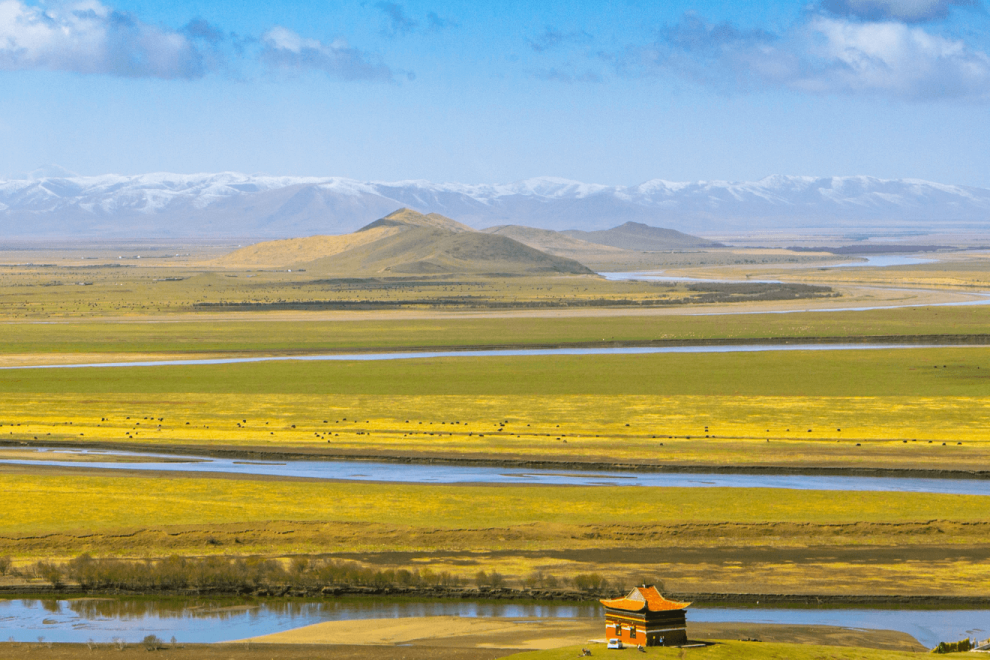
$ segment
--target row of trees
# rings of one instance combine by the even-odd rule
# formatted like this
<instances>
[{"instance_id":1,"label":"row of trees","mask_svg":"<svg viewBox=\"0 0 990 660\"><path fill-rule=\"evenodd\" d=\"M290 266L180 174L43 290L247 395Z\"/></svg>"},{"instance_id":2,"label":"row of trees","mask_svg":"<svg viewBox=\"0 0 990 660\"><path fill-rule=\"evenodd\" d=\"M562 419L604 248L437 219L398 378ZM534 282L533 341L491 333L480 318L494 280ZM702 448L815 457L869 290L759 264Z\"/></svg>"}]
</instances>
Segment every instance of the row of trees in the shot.
<instances>
[{"instance_id":1,"label":"row of trees","mask_svg":"<svg viewBox=\"0 0 990 660\"><path fill-rule=\"evenodd\" d=\"M458 586L462 580L445 571L367 568L353 562L329 560L313 560L303 557L294 558L287 564L276 560L260 558L225 558L221 557L189 558L175 556L160 560L137 561L97 558L84 554L66 563L39 561L23 572L44 580L57 587L71 581L79 584L84 590L163 591L192 589L214 591L242 592L281 586L312 589L327 586Z\"/></svg>"},{"instance_id":2,"label":"row of trees","mask_svg":"<svg viewBox=\"0 0 990 660\"><path fill-rule=\"evenodd\" d=\"M192 589L208 591L245 592L281 587L302 588L310 591L330 586L411 587L465 587L470 581L445 571L436 572L430 569L371 568L349 561L295 557L287 562L257 557L241 558L208 557L194 558L174 556L159 560L129 560L98 558L83 554L66 563L39 561L18 572L23 575L42 579L57 587L72 581L85 590L131 591L140 592L171 591ZM572 578L559 578L540 569L523 579L520 586L531 589L550 589L571 588L592 593L623 591L623 586L609 581L597 573L578 574ZM479 570L472 581L480 588L499 588L509 586L506 577L496 571ZM0 558L0 575L15 574L10 557Z\"/></svg>"}]
</instances>

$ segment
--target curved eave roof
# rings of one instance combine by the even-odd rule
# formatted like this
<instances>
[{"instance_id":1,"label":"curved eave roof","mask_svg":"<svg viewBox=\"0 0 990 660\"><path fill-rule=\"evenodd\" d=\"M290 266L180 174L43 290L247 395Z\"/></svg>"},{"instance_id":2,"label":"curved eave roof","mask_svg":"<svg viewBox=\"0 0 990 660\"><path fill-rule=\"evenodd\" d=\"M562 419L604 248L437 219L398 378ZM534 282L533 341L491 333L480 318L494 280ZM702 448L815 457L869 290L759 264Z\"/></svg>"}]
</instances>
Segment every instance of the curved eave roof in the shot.
<instances>
[{"instance_id":1,"label":"curved eave roof","mask_svg":"<svg viewBox=\"0 0 990 660\"><path fill-rule=\"evenodd\" d=\"M653 587L647 588L636 588L626 597L614 599L603 599L599 601L607 608L632 612L639 612L644 611L655 612L672 611L686 609L692 603L667 600Z\"/></svg>"}]
</instances>

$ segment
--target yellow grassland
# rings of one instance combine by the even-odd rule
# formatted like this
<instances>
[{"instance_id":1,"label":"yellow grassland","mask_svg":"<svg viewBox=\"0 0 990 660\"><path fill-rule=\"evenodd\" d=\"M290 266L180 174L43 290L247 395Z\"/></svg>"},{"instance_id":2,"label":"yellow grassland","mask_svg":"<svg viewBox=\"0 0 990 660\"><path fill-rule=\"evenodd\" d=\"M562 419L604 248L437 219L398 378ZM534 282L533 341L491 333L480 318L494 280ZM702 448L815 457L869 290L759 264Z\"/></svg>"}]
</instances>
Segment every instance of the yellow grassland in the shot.
<instances>
[{"instance_id":1,"label":"yellow grassland","mask_svg":"<svg viewBox=\"0 0 990 660\"><path fill-rule=\"evenodd\" d=\"M573 524L612 523L624 520L639 524L701 522L898 523L934 520L983 521L990 518L990 498L981 496L899 492L857 492L853 495L827 491L715 488L634 488L447 486L342 482L338 483L195 478L158 479L140 476L0 474L5 503L0 513L0 528L5 534L112 529L133 526L244 522L277 520L367 522L396 526L434 528L481 528L528 524Z\"/></svg>"},{"instance_id":2,"label":"yellow grassland","mask_svg":"<svg viewBox=\"0 0 990 660\"><path fill-rule=\"evenodd\" d=\"M175 553L285 556L289 553L354 553L369 566L388 565L446 571L470 581L477 570L497 570L517 585L538 569L561 578L594 571L623 584L662 578L668 589L686 592L941 594L980 595L990 575L975 538L990 518L990 497L937 494L705 488L632 488L452 486L267 481L207 478L162 478L102 474L0 474L4 505L0 512L0 554L13 554L21 566L39 556L62 560L84 550L100 555L151 557ZM760 545L740 546L737 532L748 527L768 546L792 548L788 556ZM913 543L926 542L943 549L902 554ZM788 530L795 535L792 543L778 543ZM695 549L687 555L675 552L678 547ZM953 543L960 543L958 552L945 552Z\"/></svg>"},{"instance_id":3,"label":"yellow grassland","mask_svg":"<svg viewBox=\"0 0 990 660\"><path fill-rule=\"evenodd\" d=\"M215 266L240 268L245 267L284 267L342 253L348 250L399 233L401 229L395 226L379 226L364 231L341 235L322 235L265 242L243 248L214 261Z\"/></svg>"},{"instance_id":4,"label":"yellow grassland","mask_svg":"<svg viewBox=\"0 0 990 660\"><path fill-rule=\"evenodd\" d=\"M556 460L690 464L864 466L981 469L990 457L990 397L927 397L634 396L567 395L535 396L224 394L128 394L5 394L0 397L0 441L50 441L77 444L108 442L214 448L259 447L273 451L294 450L382 456L427 454L452 457L541 458Z\"/></svg>"},{"instance_id":5,"label":"yellow grassland","mask_svg":"<svg viewBox=\"0 0 990 660\"><path fill-rule=\"evenodd\" d=\"M747 641L721 641L713 646L686 649L671 647L650 647L645 649L645 654L635 653L636 657L649 657L685 660L831 660L908 660L919 657L917 652L881 650L851 647L826 646L810 644L755 643ZM579 656L586 644L577 646L525 652L510 656L514 660L563 660ZM602 646L592 645L595 652L608 653ZM626 650L625 654L632 654L633 650Z\"/></svg>"}]
</instances>

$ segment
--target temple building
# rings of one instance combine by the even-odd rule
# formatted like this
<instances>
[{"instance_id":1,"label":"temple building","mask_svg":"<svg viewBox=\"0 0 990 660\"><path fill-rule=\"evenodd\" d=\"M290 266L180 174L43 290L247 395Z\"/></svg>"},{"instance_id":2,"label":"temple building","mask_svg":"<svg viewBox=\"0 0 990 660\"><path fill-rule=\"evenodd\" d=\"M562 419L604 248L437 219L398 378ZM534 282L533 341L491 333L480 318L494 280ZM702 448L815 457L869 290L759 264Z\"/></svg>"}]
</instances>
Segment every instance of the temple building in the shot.
<instances>
[{"instance_id":1,"label":"temple building","mask_svg":"<svg viewBox=\"0 0 990 660\"><path fill-rule=\"evenodd\" d=\"M664 598L654 586L644 586L633 589L627 596L615 599L604 599L600 601L605 606L606 639L620 639L625 645L642 646L679 645L687 642L686 627L686 609L691 603L671 601Z\"/></svg>"}]
</instances>

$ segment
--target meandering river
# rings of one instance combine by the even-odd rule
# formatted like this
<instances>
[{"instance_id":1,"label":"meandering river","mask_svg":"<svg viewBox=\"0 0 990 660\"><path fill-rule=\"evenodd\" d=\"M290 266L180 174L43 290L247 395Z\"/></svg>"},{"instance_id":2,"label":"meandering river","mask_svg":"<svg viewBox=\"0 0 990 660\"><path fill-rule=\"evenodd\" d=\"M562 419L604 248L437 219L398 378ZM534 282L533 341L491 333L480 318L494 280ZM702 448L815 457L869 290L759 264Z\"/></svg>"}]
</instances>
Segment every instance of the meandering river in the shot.
<instances>
[{"instance_id":1,"label":"meandering river","mask_svg":"<svg viewBox=\"0 0 990 660\"><path fill-rule=\"evenodd\" d=\"M158 471L189 473L215 473L353 481L429 484L487 483L533 485L758 488L774 488L808 490L915 492L979 495L990 495L990 479L957 479L765 474L700 474L669 472L556 470L420 463L319 460L266 461L97 450L40 448L36 449L8 449L0 464L59 466L88 469ZM11 451L24 451L24 458L9 458ZM98 461L99 456L106 456L108 460Z\"/></svg>"},{"instance_id":2,"label":"meandering river","mask_svg":"<svg viewBox=\"0 0 990 660\"><path fill-rule=\"evenodd\" d=\"M946 347L938 344L806 343L808 344L761 344L623 347L512 349L359 353L241 357L120 362L61 363L0 367L1 370L102 368L153 367L168 366L215 365L280 361L371 361L479 357L504 357L616 355L725 353L785 351L895 350ZM953 344L952 347L977 347L973 345Z\"/></svg>"},{"instance_id":3,"label":"meandering river","mask_svg":"<svg viewBox=\"0 0 990 660\"><path fill-rule=\"evenodd\" d=\"M4 636L19 642L84 642L91 640L102 643L118 638L134 644L151 633L167 641L173 636L181 643L209 643L244 639L327 621L358 619L437 616L488 617L601 617L601 608L595 604L552 604L469 601L421 601L378 598L347 598L314 602L292 601L245 601L233 599L162 599L90 598L61 600L60 599L0 599L0 627ZM967 636L985 638L990 627L990 610L839 609L817 608L724 608L692 607L689 611L689 622L733 622L839 626L857 628L898 630L910 634L930 648L940 641L956 640Z\"/></svg>"}]
</instances>

